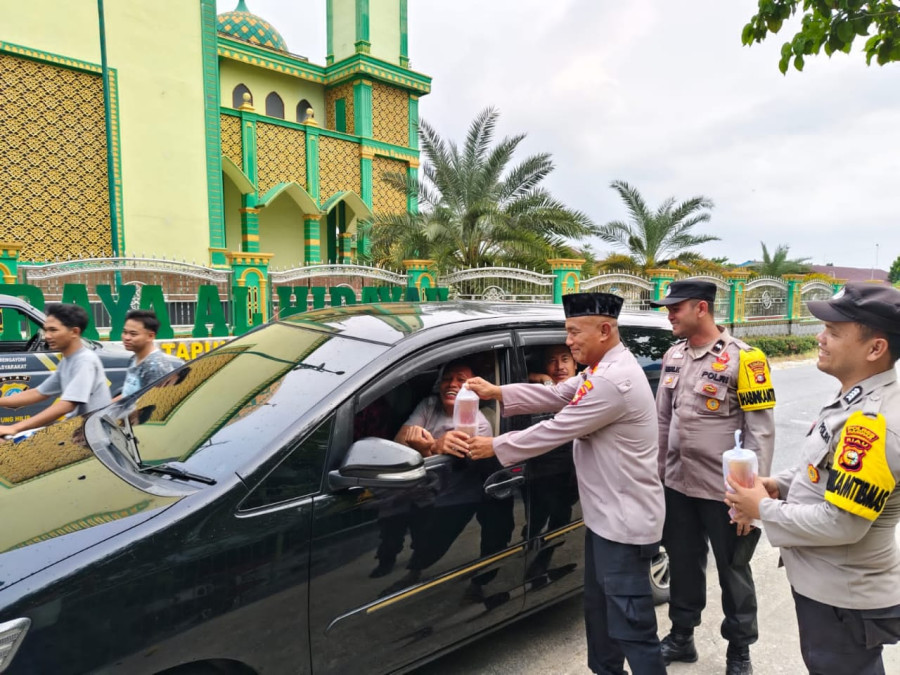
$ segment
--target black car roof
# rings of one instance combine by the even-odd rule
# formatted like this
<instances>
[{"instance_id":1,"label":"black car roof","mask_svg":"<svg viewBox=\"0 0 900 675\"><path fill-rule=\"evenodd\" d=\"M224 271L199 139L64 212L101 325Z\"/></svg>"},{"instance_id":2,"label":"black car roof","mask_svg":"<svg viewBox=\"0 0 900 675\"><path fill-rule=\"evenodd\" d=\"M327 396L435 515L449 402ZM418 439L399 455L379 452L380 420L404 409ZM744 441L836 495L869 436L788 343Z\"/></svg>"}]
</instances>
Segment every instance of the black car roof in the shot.
<instances>
[{"instance_id":1,"label":"black car roof","mask_svg":"<svg viewBox=\"0 0 900 675\"><path fill-rule=\"evenodd\" d=\"M37 318L40 318L41 324L46 317L43 312L24 300L14 296L4 294L0 294L0 307L8 307L18 309Z\"/></svg>"},{"instance_id":2,"label":"black car roof","mask_svg":"<svg viewBox=\"0 0 900 675\"><path fill-rule=\"evenodd\" d=\"M286 323L339 333L347 336L385 344L392 344L421 331L456 324L486 325L533 326L542 324L561 326L564 320L562 305L461 301L419 303L411 302L364 304L321 309L294 315L280 320ZM618 319L621 325L669 329L666 313L648 311L644 312L623 312Z\"/></svg>"}]
</instances>

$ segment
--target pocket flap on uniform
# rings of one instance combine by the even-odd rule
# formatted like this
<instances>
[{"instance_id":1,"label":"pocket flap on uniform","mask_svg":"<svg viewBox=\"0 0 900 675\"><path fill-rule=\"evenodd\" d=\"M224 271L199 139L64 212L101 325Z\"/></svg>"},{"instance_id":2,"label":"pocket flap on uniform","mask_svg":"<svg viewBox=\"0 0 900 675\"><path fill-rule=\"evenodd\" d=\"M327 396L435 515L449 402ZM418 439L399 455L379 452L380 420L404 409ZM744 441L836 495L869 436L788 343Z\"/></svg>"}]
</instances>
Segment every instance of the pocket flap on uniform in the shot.
<instances>
[{"instance_id":1,"label":"pocket flap on uniform","mask_svg":"<svg viewBox=\"0 0 900 675\"><path fill-rule=\"evenodd\" d=\"M604 576L605 590L607 595L621 596L641 596L653 594L650 582L649 574L643 575L631 573L611 573Z\"/></svg>"},{"instance_id":2,"label":"pocket flap on uniform","mask_svg":"<svg viewBox=\"0 0 900 675\"><path fill-rule=\"evenodd\" d=\"M704 377L694 385L694 392L699 394L707 398L713 398L721 401L725 400L728 393L728 389L727 385L710 381Z\"/></svg>"}]
</instances>

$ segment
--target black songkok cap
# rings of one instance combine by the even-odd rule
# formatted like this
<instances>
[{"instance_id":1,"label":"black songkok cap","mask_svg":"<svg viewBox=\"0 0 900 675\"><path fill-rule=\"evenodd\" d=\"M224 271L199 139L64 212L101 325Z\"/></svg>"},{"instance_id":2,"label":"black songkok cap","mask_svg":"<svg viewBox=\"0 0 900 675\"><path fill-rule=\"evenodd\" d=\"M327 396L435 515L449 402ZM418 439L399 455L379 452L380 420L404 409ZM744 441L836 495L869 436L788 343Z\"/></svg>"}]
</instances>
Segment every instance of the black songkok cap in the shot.
<instances>
[{"instance_id":1,"label":"black songkok cap","mask_svg":"<svg viewBox=\"0 0 900 675\"><path fill-rule=\"evenodd\" d=\"M828 301L809 301L808 306L810 311L816 318L831 322L856 322L887 333L900 334L900 290L884 285L861 282L850 282Z\"/></svg>"},{"instance_id":2,"label":"black songkok cap","mask_svg":"<svg viewBox=\"0 0 900 675\"><path fill-rule=\"evenodd\" d=\"M710 282L691 280L685 280L681 281L674 281L668 286L666 297L657 301L651 301L650 305L654 307L658 307L676 304L685 300L693 299L706 301L711 304L715 302L715 298L717 289L716 285Z\"/></svg>"},{"instance_id":3,"label":"black songkok cap","mask_svg":"<svg viewBox=\"0 0 900 675\"><path fill-rule=\"evenodd\" d=\"M615 294L599 293L579 293L563 295L562 300L566 318L582 316L597 315L608 316L614 318L618 317L624 302L623 298Z\"/></svg>"}]
</instances>

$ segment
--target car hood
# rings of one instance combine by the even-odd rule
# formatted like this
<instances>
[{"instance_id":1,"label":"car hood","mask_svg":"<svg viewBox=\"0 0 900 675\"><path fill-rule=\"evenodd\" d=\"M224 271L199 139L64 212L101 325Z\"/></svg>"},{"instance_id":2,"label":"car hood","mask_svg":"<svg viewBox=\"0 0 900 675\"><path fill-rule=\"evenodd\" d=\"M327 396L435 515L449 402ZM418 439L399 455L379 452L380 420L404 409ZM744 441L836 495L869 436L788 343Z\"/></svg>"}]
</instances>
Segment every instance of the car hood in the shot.
<instances>
[{"instance_id":1,"label":"car hood","mask_svg":"<svg viewBox=\"0 0 900 675\"><path fill-rule=\"evenodd\" d=\"M177 501L179 497L161 497L139 490L117 476L98 460L83 441L82 427L83 418L75 417L38 430L30 437L17 442L0 441L0 512L3 522L0 532L0 576L1 588L145 520L160 509ZM25 559L33 562L23 566Z\"/></svg>"}]
</instances>

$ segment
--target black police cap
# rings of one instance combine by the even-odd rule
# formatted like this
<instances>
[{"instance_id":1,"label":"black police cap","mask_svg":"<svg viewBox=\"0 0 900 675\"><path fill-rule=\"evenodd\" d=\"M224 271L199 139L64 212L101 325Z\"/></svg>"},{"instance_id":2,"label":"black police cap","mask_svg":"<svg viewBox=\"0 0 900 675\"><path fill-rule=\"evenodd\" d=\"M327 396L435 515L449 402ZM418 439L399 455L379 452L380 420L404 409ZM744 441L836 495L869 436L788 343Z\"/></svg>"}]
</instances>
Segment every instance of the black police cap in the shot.
<instances>
[{"instance_id":1,"label":"black police cap","mask_svg":"<svg viewBox=\"0 0 900 675\"><path fill-rule=\"evenodd\" d=\"M673 281L669 286L666 297L660 300L650 302L651 306L658 307L676 304L685 300L693 299L706 301L711 304L715 302L717 288L715 284L710 282L693 280Z\"/></svg>"},{"instance_id":2,"label":"black police cap","mask_svg":"<svg viewBox=\"0 0 900 675\"><path fill-rule=\"evenodd\" d=\"M566 318L581 316L600 315L617 318L624 302L623 298L614 294L596 292L598 293L581 293L562 295L562 301Z\"/></svg>"},{"instance_id":3,"label":"black police cap","mask_svg":"<svg viewBox=\"0 0 900 675\"><path fill-rule=\"evenodd\" d=\"M809 301L808 306L810 311L816 318L831 322L856 322L891 334L900 334L900 290L886 285L858 282L849 282L828 301Z\"/></svg>"}]
</instances>

